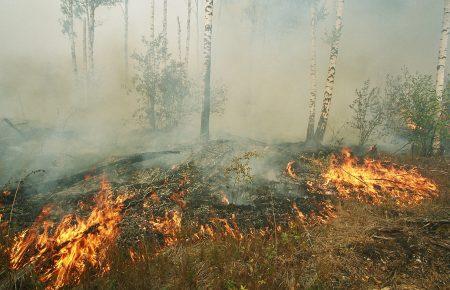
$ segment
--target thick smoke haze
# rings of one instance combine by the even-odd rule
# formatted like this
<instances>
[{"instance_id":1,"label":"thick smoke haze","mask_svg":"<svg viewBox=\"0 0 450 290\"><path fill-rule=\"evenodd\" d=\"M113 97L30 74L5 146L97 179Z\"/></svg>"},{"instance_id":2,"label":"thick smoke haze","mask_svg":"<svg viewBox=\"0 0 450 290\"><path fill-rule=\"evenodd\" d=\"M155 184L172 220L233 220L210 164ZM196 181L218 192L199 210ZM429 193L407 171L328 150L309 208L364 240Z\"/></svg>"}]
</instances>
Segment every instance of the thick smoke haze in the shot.
<instances>
[{"instance_id":1,"label":"thick smoke haze","mask_svg":"<svg viewBox=\"0 0 450 290\"><path fill-rule=\"evenodd\" d=\"M174 134L167 137L141 138L138 125L133 117L137 104L137 93L125 86L123 58L123 13L120 7L100 8L96 16L95 63L96 84L94 96L87 100L72 75L69 40L62 34L60 4L57 0L1 0L0 24L0 113L0 117L53 129L38 143L17 144L16 156L3 158L0 175L7 175L14 162L14 170L34 169L45 160L57 167L74 166L77 154L98 158L113 153L155 149L169 143L184 143L196 139L201 121L197 115L185 121L182 134ZM261 1L255 13L259 18L253 20L249 12L251 0L219 0L215 2L214 15L212 57L212 73L213 83L227 86L227 100L224 113L211 119L211 130L213 137L236 135L267 141L303 141L306 133L309 92L309 16L306 1ZM437 58L442 16L442 0L345 0L344 21L337 68L335 93L332 103L328 134L340 128L350 118L348 106L354 97L354 90L362 85L364 80L371 79L373 85L382 86L387 74L397 74L404 65L412 71L434 74ZM141 40L149 35L150 3L144 0L130 0L129 53L144 51ZM318 110L320 110L329 56L329 44L325 42L326 32L331 32L335 19L335 1L327 0L326 5L328 17L318 25ZM195 1L193 1L189 74L201 84L203 33L203 1L199 1L198 34ZM169 0L168 13L169 51L177 57L177 16L181 19L183 56L185 44L187 0ZM78 64L82 65L81 22L76 20ZM162 1L156 1L156 32L162 32ZM59 134L73 132L75 141L67 142ZM12 130L2 122L0 130ZM130 58L130 77L135 63ZM351 143L352 135L350 131L346 137Z\"/></svg>"}]
</instances>

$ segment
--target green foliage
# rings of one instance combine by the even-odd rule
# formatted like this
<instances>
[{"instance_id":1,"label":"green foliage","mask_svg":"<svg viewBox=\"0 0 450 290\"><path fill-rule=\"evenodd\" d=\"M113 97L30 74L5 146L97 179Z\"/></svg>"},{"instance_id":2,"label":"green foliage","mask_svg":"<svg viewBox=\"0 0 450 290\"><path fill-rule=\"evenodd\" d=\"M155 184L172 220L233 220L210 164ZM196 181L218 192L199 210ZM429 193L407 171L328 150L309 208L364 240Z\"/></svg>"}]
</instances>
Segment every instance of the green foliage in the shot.
<instances>
[{"instance_id":1,"label":"green foliage","mask_svg":"<svg viewBox=\"0 0 450 290\"><path fill-rule=\"evenodd\" d=\"M443 125L437 116L439 111L440 105L437 99L435 89L434 83L431 76L418 73L412 74L405 68L401 74L397 76L387 76L386 93L388 103L387 108L387 128L391 130L395 135L408 140L420 155L426 156L432 154L432 146L435 133Z\"/></svg>"},{"instance_id":2,"label":"green foliage","mask_svg":"<svg viewBox=\"0 0 450 290\"><path fill-rule=\"evenodd\" d=\"M352 116L352 120L348 123L350 126L358 131L358 144L361 149L377 131L377 129L383 124L384 108L384 103L380 96L380 89L376 87L372 88L370 86L370 81L366 80L361 89L355 91L356 97L350 106L353 113Z\"/></svg>"},{"instance_id":3,"label":"green foliage","mask_svg":"<svg viewBox=\"0 0 450 290\"><path fill-rule=\"evenodd\" d=\"M148 120L150 123L153 115L154 120L153 129L167 130L176 127L183 118L191 112L186 109L190 107L185 103L190 101L191 97L191 83L187 75L185 64L172 58L168 52L164 44L163 36L159 35L155 40L151 41L142 40L147 50L141 54L135 54L132 56L136 61L136 75L133 80L135 89L142 97L139 101L139 108L135 115L141 121Z\"/></svg>"}]
</instances>

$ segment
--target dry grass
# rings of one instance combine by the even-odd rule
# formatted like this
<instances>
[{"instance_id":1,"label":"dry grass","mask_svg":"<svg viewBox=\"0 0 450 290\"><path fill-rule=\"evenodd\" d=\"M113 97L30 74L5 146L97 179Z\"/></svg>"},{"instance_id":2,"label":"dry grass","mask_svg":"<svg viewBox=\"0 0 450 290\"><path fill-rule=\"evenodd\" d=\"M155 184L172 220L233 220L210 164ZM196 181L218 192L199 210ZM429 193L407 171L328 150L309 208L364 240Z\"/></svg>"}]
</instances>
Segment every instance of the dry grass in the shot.
<instances>
[{"instance_id":1,"label":"dry grass","mask_svg":"<svg viewBox=\"0 0 450 290\"><path fill-rule=\"evenodd\" d=\"M380 289L384 287L395 289L427 289L446 288L450 271L448 264L450 260L449 221L450 206L448 191L449 186L447 161L414 160L417 164L440 185L441 195L437 198L412 208L399 208L393 205L373 206L350 201L338 202L337 218L328 224L309 228L307 233L303 227L294 228L278 233L276 239L272 236L261 237L256 235L239 240L228 238L217 240L207 240L195 243L182 243L156 253L156 241L149 239L143 242L137 251L141 258L134 262L130 258L128 249L118 248L111 254L112 268L105 276L96 278L89 272L76 289L298 289ZM23 288L42 288L32 277L26 277L17 284ZM0 263L6 266L6 256L0 256ZM412 162L404 158L402 162ZM182 234L189 235L189 231Z\"/></svg>"}]
</instances>

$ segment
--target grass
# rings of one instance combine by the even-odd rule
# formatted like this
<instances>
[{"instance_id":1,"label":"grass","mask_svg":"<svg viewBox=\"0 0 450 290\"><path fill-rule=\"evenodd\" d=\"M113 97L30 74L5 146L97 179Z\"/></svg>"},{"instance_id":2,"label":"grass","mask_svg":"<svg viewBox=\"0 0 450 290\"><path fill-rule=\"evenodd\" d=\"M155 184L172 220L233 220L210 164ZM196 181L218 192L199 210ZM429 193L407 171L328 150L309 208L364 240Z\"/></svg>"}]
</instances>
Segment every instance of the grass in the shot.
<instances>
[{"instance_id":1,"label":"grass","mask_svg":"<svg viewBox=\"0 0 450 290\"><path fill-rule=\"evenodd\" d=\"M111 270L100 278L88 272L75 289L300 289L380 289L384 287L395 289L427 289L446 288L450 272L449 228L448 223L429 223L433 221L449 220L448 167L446 161L418 160L413 161L400 158L402 162L415 163L440 184L441 196L411 208L399 208L391 204L377 206L365 205L352 200L339 201L337 207L337 217L328 224L310 227L307 231L302 227L294 227L277 233L277 239L273 235L252 235L240 240L229 238L182 243L156 252L157 247L153 239L144 240L136 250L140 258L133 262L130 258L128 249L116 247L111 254ZM19 283L20 288L42 288L33 277L24 277ZM2 255L0 263L6 266L6 256ZM182 235L191 235L187 229Z\"/></svg>"}]
</instances>

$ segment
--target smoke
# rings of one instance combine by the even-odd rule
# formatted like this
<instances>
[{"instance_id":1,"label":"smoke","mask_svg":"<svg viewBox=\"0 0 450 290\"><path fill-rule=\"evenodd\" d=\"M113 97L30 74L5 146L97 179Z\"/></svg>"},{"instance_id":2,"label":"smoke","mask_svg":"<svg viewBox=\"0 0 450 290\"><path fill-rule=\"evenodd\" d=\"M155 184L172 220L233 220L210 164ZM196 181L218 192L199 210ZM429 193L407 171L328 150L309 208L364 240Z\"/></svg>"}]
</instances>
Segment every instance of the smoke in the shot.
<instances>
[{"instance_id":1,"label":"smoke","mask_svg":"<svg viewBox=\"0 0 450 290\"><path fill-rule=\"evenodd\" d=\"M59 2L52 0L30 1L26 0L2 1L0 35L3 44L0 50L0 116L12 121L28 138L20 137L5 121L0 123L1 146L0 182L22 171L48 167L58 174L77 169L109 155L166 148L178 143L188 143L195 140L199 130L198 114L186 120L179 131L169 134L147 135L132 116L137 108L137 94L124 77L123 52L123 16L120 7L98 9L96 17L95 68L95 87L88 96L84 93L82 73L76 81L72 73L68 40L61 32ZM224 114L211 117L211 130L214 137L237 135L265 141L301 141L306 135L309 89L309 17L306 2L296 1L270 1L230 0L215 2L213 33L212 62L212 81L228 88L227 101ZM403 65L411 70L434 74L436 63L443 4L439 1L399 0L345 0L344 23L337 67L335 95L332 104L328 135L339 130L349 117L348 107L354 96L354 90L370 77L372 84L381 86L387 73L397 73ZM129 53L143 51L141 38L149 35L150 2L143 0L130 1ZM326 32L330 33L334 23L334 0L325 1L328 16L318 27L318 110L320 109L329 55L329 45L324 41ZM197 37L196 5L193 0L191 35L190 75L201 85L202 59L203 8L200 0L198 20L200 27ZM177 17L180 17L182 29L182 50L184 54L187 1L169 1L168 31L170 52L177 56ZM76 22L78 66L82 66L81 20ZM162 1L156 1L156 33L162 29ZM344 130L345 139L352 141L352 132ZM133 75L133 61L130 60L130 80Z\"/></svg>"}]
</instances>

